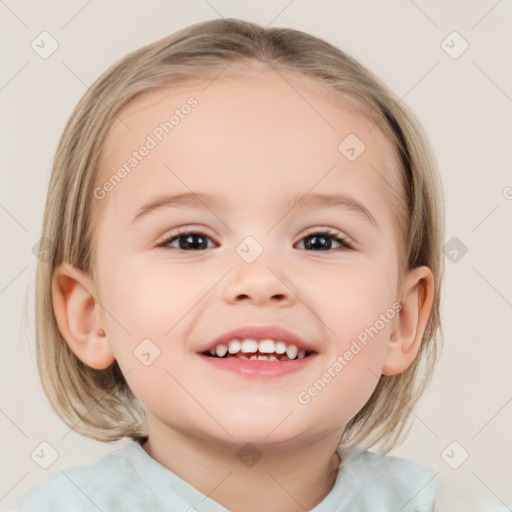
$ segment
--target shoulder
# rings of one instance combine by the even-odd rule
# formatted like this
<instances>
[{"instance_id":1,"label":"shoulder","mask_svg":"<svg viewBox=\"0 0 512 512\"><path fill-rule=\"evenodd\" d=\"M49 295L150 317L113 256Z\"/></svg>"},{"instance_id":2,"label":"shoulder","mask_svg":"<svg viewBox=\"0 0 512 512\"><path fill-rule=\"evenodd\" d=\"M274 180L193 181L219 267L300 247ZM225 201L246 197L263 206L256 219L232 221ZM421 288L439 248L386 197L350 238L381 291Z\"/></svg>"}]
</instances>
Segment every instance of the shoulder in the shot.
<instances>
[{"instance_id":1,"label":"shoulder","mask_svg":"<svg viewBox=\"0 0 512 512\"><path fill-rule=\"evenodd\" d=\"M464 512L509 512L512 508L512 496L498 496L490 492L484 494L485 487L471 485L467 482L456 479L452 476L444 475L439 478L439 487L434 510L436 512L451 512L455 510L464 510ZM503 499L507 500L506 504Z\"/></svg>"},{"instance_id":2,"label":"shoulder","mask_svg":"<svg viewBox=\"0 0 512 512\"><path fill-rule=\"evenodd\" d=\"M357 447L340 452L345 454L345 471L351 475L354 484L358 485L359 492L366 510L413 512L450 512L462 510L466 512L506 512L512 510L512 498L507 496L507 503L498 498L486 495L469 485L409 459L396 456L379 454Z\"/></svg>"},{"instance_id":3,"label":"shoulder","mask_svg":"<svg viewBox=\"0 0 512 512\"><path fill-rule=\"evenodd\" d=\"M437 492L437 472L433 469L422 465L412 460L397 456L380 454L357 447L348 449L341 447L340 452L342 460L341 470L345 479L353 486L357 487L358 492L353 494L358 500L362 500L369 509L378 505L378 510L395 510L421 512L432 512Z\"/></svg>"},{"instance_id":4,"label":"shoulder","mask_svg":"<svg viewBox=\"0 0 512 512\"><path fill-rule=\"evenodd\" d=\"M66 468L31 489L23 495L12 512L54 512L58 510L65 510L69 512L85 512L102 510L107 511L112 509L111 504L133 503L133 499L134 483L139 482L138 453L139 447L134 440L124 446L107 454L94 463ZM145 499L150 497L138 486L138 499ZM115 510L131 510L128 508L120 509Z\"/></svg>"},{"instance_id":5,"label":"shoulder","mask_svg":"<svg viewBox=\"0 0 512 512\"><path fill-rule=\"evenodd\" d=\"M342 459L344 459L352 472L356 472L360 478L370 477L379 472L383 478L398 485L408 485L420 482L426 483L434 479L437 473L434 469L425 466L413 460L397 456L380 454L366 450L361 447L349 448L351 449L341 448Z\"/></svg>"}]
</instances>

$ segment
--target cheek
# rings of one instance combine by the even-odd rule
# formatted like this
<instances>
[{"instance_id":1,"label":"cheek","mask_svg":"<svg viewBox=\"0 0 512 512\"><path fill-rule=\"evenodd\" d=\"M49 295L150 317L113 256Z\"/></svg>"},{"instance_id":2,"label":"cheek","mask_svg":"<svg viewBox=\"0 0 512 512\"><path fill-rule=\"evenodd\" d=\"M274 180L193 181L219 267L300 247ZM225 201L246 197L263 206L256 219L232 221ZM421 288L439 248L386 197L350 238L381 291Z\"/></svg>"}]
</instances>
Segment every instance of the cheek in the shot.
<instances>
[{"instance_id":1,"label":"cheek","mask_svg":"<svg viewBox=\"0 0 512 512\"><path fill-rule=\"evenodd\" d=\"M180 372L188 363L184 362L184 358L193 357L190 333L197 323L197 319L207 303L209 291L218 279L214 275L221 275L226 271L209 267L182 269L177 265L167 265L163 263L149 265L134 261L120 262L109 271L107 295L104 300L112 314L109 319L112 348L115 356L124 373L134 371L126 377L133 380L133 390L138 389L142 399L165 383L166 389L172 388L175 383L164 370L168 369L171 373ZM151 374L140 366L149 360L155 360L151 365ZM153 383L145 388L143 383L149 384L149 379ZM151 402L151 396L146 398Z\"/></svg>"},{"instance_id":2,"label":"cheek","mask_svg":"<svg viewBox=\"0 0 512 512\"><path fill-rule=\"evenodd\" d=\"M173 268L164 264L146 265L141 265L136 262L124 262L120 261L116 266L111 268L108 273L107 284L104 288L108 298L105 302L114 310L127 326L129 331L139 336L162 338L201 298L211 285L211 279L205 279L203 286L197 272L183 271L177 266ZM207 269L204 273L211 275L212 271Z\"/></svg>"},{"instance_id":3,"label":"cheek","mask_svg":"<svg viewBox=\"0 0 512 512\"><path fill-rule=\"evenodd\" d=\"M330 337L344 341L348 338L356 337L359 333L379 320L388 310L391 316L394 310L392 308L397 299L395 295L397 274L395 270L387 266L382 266L368 260L357 265L338 268L333 267L327 271L317 272L315 278L304 279L298 287L305 301L312 301L312 309L319 314L326 327ZM379 322L379 330L384 330Z\"/></svg>"},{"instance_id":4,"label":"cheek","mask_svg":"<svg viewBox=\"0 0 512 512\"><path fill-rule=\"evenodd\" d=\"M389 339L398 315L397 311L398 305L394 292L396 283L389 278L389 273L370 267L358 269L354 267L345 273L333 273L329 281L329 293L316 296L314 305L325 327L327 369L336 376L336 380L341 388L353 386L355 400L369 397L380 376ZM311 288L311 297L315 297L314 287Z\"/></svg>"},{"instance_id":5,"label":"cheek","mask_svg":"<svg viewBox=\"0 0 512 512\"><path fill-rule=\"evenodd\" d=\"M183 381L182 369L189 366L186 358L191 356L186 349L188 315L206 291L200 286L191 287L183 272L177 272L163 265L144 266L136 264L136 261L127 262L119 261L115 267L111 267L108 278L107 302L111 310L109 328L113 352L131 390L147 410L157 415L171 395L175 404L180 404L184 407L191 407L190 397L178 383Z\"/></svg>"}]
</instances>

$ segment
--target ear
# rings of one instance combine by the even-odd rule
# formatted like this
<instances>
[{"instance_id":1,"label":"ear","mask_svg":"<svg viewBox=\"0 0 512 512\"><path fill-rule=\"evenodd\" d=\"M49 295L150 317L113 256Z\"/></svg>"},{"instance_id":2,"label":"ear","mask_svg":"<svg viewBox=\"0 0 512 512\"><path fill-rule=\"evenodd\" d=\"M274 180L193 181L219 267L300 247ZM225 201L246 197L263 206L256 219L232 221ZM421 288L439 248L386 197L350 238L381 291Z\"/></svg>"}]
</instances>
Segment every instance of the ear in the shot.
<instances>
[{"instance_id":1,"label":"ear","mask_svg":"<svg viewBox=\"0 0 512 512\"><path fill-rule=\"evenodd\" d=\"M102 307L96 299L97 295L92 278L85 272L68 264L62 264L54 270L52 278L52 299L55 316L60 332L70 348L77 357L88 366L97 369L107 368L115 359L106 335L101 335L97 332L105 329Z\"/></svg>"},{"instance_id":2,"label":"ear","mask_svg":"<svg viewBox=\"0 0 512 512\"><path fill-rule=\"evenodd\" d=\"M434 281L432 272L427 266L421 266L408 271L404 278L402 286L403 293L402 308L399 313L394 329L391 335L382 370L382 375L393 375L401 373L409 367L417 356L428 320L432 309L434 297Z\"/></svg>"}]
</instances>

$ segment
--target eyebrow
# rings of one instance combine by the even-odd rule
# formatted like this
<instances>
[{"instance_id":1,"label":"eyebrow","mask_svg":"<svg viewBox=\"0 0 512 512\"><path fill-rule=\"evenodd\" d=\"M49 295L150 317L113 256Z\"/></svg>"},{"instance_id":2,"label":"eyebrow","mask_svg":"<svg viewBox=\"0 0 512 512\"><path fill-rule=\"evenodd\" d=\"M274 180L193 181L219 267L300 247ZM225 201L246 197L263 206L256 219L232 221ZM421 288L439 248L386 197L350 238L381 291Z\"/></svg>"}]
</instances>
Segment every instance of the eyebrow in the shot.
<instances>
[{"instance_id":1,"label":"eyebrow","mask_svg":"<svg viewBox=\"0 0 512 512\"><path fill-rule=\"evenodd\" d=\"M319 194L307 193L301 196L297 195L291 196L285 206L287 211L297 207L301 209L307 208L318 209L340 206L352 211L371 223L375 228L380 229L375 218L366 206L348 195L338 194ZM224 202L219 197L210 194L189 192L175 195L166 194L158 195L140 208L130 223L130 225L134 223L146 215L155 210L164 208L195 207L206 209L210 209L209 205L222 210Z\"/></svg>"}]
</instances>

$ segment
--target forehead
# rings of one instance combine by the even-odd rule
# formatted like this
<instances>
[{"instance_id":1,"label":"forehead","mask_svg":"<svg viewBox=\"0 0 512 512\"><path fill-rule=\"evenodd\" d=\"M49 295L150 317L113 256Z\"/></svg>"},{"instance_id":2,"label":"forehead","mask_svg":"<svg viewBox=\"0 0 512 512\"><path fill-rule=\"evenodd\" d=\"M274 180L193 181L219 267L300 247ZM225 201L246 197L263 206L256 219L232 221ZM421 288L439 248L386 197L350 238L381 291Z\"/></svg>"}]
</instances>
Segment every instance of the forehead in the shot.
<instances>
[{"instance_id":1,"label":"forehead","mask_svg":"<svg viewBox=\"0 0 512 512\"><path fill-rule=\"evenodd\" d=\"M189 192L199 188L205 193L233 195L245 203L265 197L270 205L272 197L288 192L292 195L306 194L308 190L325 191L344 183L360 189L367 188L367 195L382 191L395 149L370 118L359 111L346 99L334 95L323 85L312 79L292 73L283 74L271 71L184 83L148 93L136 99L121 112L109 131L95 184L101 187L117 174L122 174L122 178L94 208L98 212L108 207L135 209L145 199L164 188L170 192Z\"/></svg>"}]
</instances>

